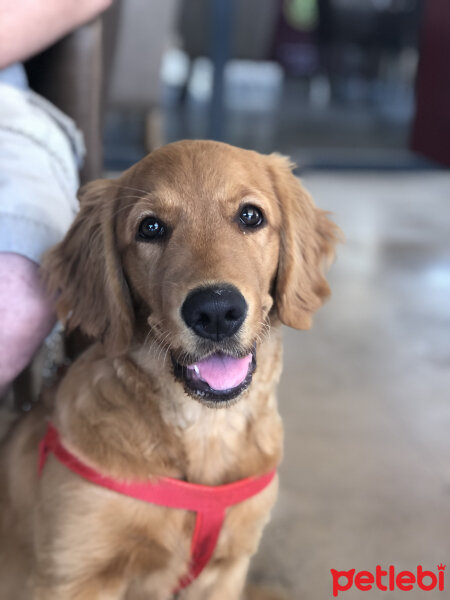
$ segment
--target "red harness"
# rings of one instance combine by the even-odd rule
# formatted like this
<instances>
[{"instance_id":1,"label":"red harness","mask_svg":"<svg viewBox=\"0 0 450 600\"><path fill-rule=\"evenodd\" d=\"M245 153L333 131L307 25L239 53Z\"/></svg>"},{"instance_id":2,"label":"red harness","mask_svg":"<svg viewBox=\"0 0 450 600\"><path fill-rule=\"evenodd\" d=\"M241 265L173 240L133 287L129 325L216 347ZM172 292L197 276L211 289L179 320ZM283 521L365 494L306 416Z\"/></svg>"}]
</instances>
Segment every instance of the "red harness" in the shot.
<instances>
[{"instance_id":1,"label":"red harness","mask_svg":"<svg viewBox=\"0 0 450 600\"><path fill-rule=\"evenodd\" d=\"M39 446L39 474L41 474L49 453L52 452L59 461L72 471L92 483L130 497L163 506L197 512L195 526L191 544L191 561L189 573L181 578L177 591L186 587L200 574L213 554L225 516L225 508L239 503L256 495L269 485L275 475L275 470L259 477L243 479L226 485L210 486L195 484L167 477L160 478L157 482L119 481L103 475L81 462L62 445L58 431L51 424Z\"/></svg>"}]
</instances>

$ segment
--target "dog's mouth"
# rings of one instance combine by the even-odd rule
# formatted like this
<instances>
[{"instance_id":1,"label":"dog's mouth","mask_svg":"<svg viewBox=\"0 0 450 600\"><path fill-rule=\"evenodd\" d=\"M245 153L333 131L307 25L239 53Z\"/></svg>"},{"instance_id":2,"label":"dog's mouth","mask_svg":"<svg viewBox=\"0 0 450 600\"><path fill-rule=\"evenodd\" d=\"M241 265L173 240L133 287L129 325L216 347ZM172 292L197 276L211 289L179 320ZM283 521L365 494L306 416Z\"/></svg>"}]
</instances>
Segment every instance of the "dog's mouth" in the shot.
<instances>
[{"instance_id":1,"label":"dog's mouth","mask_svg":"<svg viewBox=\"0 0 450 600\"><path fill-rule=\"evenodd\" d=\"M236 399L250 385L256 366L255 349L243 357L236 357L218 352L186 365L181 365L172 357L175 377L184 384L185 391L196 399L210 406L215 407L226 405L232 400Z\"/></svg>"}]
</instances>

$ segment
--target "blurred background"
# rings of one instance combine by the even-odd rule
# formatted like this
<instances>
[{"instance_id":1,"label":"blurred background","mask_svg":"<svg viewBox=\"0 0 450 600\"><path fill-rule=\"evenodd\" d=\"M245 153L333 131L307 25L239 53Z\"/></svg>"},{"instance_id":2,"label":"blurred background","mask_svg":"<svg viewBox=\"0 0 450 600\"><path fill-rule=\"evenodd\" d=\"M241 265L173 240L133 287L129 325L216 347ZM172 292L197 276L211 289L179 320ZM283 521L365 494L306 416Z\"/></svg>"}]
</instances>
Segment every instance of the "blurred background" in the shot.
<instances>
[{"instance_id":1,"label":"blurred background","mask_svg":"<svg viewBox=\"0 0 450 600\"><path fill-rule=\"evenodd\" d=\"M75 32L27 64L32 85L74 117L85 134L88 153L82 176L85 180L123 170L160 145L184 138L213 138L266 153L275 151L291 156L319 206L331 211L347 237L330 277L334 298L318 314L312 332L285 331L285 368L280 388L280 408L286 423L286 455L281 471L281 497L251 572L254 579L282 583L295 598L322 599L331 597L331 568L374 571L377 564L411 570L419 566L433 570L450 555L450 374L450 60L450 3L446 0L239 0L117 0L103 16ZM373 592L371 598L398 598L401 591ZM424 592L410 591L409 599L423 598ZM359 590L346 592L347 598L360 598ZM426 593L427 598L439 597L436 591Z\"/></svg>"},{"instance_id":2,"label":"blurred background","mask_svg":"<svg viewBox=\"0 0 450 600\"><path fill-rule=\"evenodd\" d=\"M422 85L427 87L431 68L436 71L435 91L428 89L428 96L447 89L447 98L440 105L447 113L446 143L448 139L449 78L447 65L439 67L429 55L437 52L433 46L440 43L431 31L431 27L443 26L439 0L427 13L422 0L188 0L132 1L123 3L115 64L111 74L105 126L106 167L112 169L123 169L157 145L184 138L212 138L264 152L278 151L292 156L301 168L428 168L432 159L450 163L448 147L444 150L438 140L431 144L421 133L426 111L416 113ZM416 89L419 55L424 71ZM449 50L442 47L442 62Z\"/></svg>"},{"instance_id":3,"label":"blurred background","mask_svg":"<svg viewBox=\"0 0 450 600\"><path fill-rule=\"evenodd\" d=\"M445 0L129 0L117 0L103 16L67 38L27 64L33 86L74 116L87 137L88 154L86 176L102 169L98 160L93 168L103 139L105 169L121 171L161 144L184 138L212 138L264 152L278 151L293 157L301 169L433 169L450 164L450 87L448 70L449 7Z\"/></svg>"}]
</instances>

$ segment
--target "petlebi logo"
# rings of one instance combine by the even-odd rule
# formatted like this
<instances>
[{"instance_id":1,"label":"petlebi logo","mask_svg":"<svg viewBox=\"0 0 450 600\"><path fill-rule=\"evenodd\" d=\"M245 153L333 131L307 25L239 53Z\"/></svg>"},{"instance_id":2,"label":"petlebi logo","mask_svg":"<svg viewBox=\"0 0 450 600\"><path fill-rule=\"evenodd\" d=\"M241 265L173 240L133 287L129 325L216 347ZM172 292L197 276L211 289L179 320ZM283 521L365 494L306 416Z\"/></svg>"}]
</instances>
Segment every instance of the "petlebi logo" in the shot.
<instances>
[{"instance_id":1,"label":"petlebi logo","mask_svg":"<svg viewBox=\"0 0 450 600\"><path fill-rule=\"evenodd\" d=\"M354 587L361 591L369 591L373 589L378 589L382 591L392 591L396 590L407 591L418 589L425 591L431 591L433 590L444 591L445 583L445 573L446 565L438 564L436 572L429 570L424 570L422 565L418 565L414 572L405 570L397 572L395 566L391 565L384 569L379 565L376 566L375 572L367 571L362 571L356 572L355 568L347 571L338 571L334 569L330 570L332 578L332 591L334 597Z\"/></svg>"}]
</instances>

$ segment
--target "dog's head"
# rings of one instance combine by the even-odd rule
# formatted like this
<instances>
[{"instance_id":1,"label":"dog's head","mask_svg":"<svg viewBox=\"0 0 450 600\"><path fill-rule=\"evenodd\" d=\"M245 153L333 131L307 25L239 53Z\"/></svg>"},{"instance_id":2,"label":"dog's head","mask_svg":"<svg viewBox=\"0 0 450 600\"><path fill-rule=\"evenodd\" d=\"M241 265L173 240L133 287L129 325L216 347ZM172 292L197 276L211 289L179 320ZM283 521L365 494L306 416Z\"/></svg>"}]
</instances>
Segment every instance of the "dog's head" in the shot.
<instances>
[{"instance_id":1,"label":"dog's head","mask_svg":"<svg viewBox=\"0 0 450 600\"><path fill-rule=\"evenodd\" d=\"M277 319L294 328L307 330L311 325L311 317L330 293L323 274L327 263L332 259L338 230L322 211L315 207L311 198L291 172L289 160L277 155L266 156L214 142L186 141L169 145L150 154L115 181L101 180L87 185L80 193L81 209L65 239L49 252L44 263L44 271L51 291L59 293L57 304L59 316L72 328L78 326L90 336L103 342L106 352L112 355L124 353L134 345L146 345L160 354L162 370L169 368L188 393L209 406L225 405L250 385L257 358L257 348L268 327Z\"/></svg>"}]
</instances>

